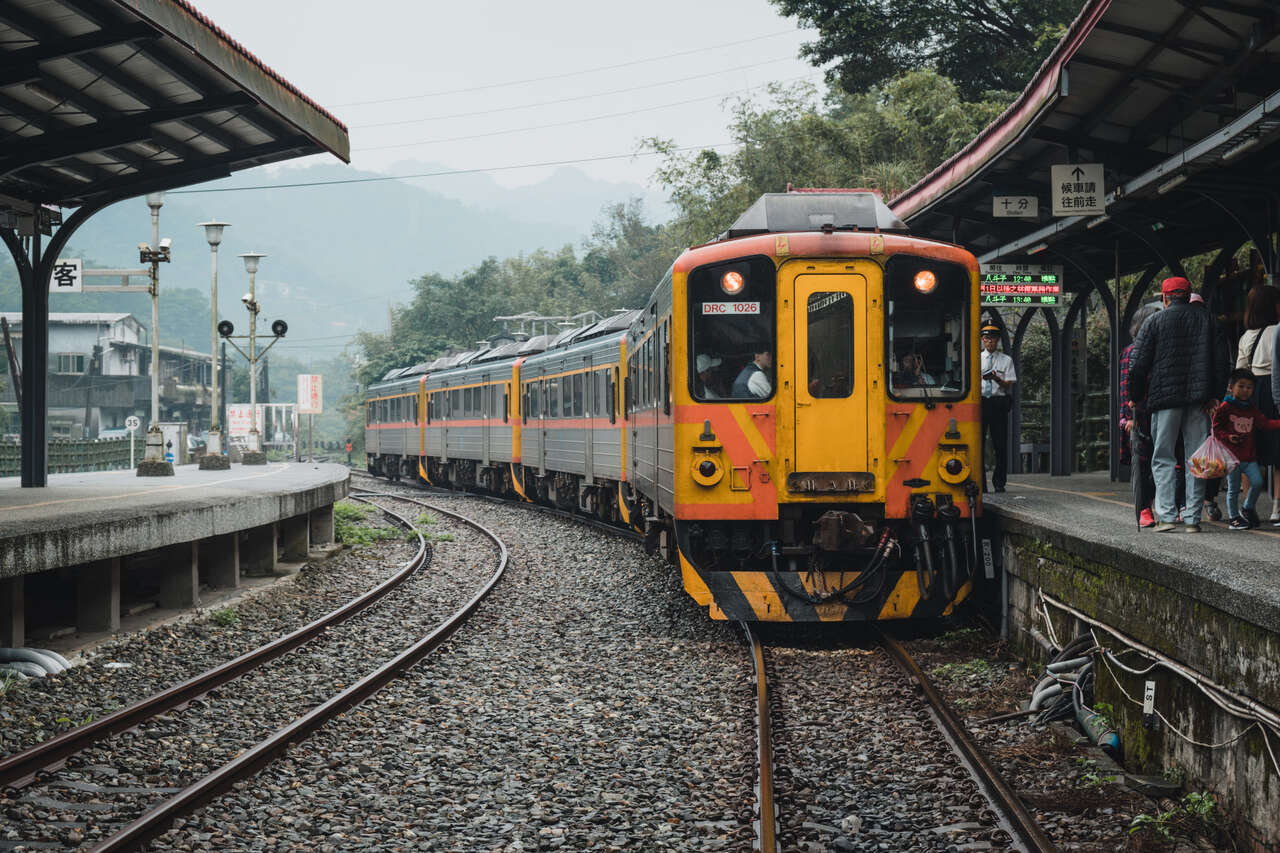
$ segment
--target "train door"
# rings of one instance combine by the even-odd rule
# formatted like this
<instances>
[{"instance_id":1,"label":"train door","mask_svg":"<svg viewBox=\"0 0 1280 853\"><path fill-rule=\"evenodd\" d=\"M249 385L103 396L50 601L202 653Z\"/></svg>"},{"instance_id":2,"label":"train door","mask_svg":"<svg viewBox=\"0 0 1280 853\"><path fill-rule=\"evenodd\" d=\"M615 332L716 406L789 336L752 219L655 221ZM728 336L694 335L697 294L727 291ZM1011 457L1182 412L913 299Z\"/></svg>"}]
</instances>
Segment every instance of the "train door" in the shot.
<instances>
[{"instance_id":1,"label":"train door","mask_svg":"<svg viewBox=\"0 0 1280 853\"><path fill-rule=\"evenodd\" d=\"M490 419L494 411L491 398L495 387L489 383L490 376L486 373L481 376L482 385L478 389L481 398L482 450L481 455L484 466L490 465L491 444L490 431Z\"/></svg>"},{"instance_id":2,"label":"train door","mask_svg":"<svg viewBox=\"0 0 1280 853\"><path fill-rule=\"evenodd\" d=\"M860 274L834 271L830 274L804 272L795 276L793 305L795 380L794 396L795 414L795 471L800 472L852 473L869 471L868 426L868 381L867 279Z\"/></svg>"},{"instance_id":3,"label":"train door","mask_svg":"<svg viewBox=\"0 0 1280 853\"><path fill-rule=\"evenodd\" d=\"M593 369L593 361L589 355L584 358L584 372L580 375L583 386L583 405L582 418L585 465L584 470L584 479L586 483L594 483L594 437L593 418L597 416L600 407L596 385L597 374Z\"/></svg>"}]
</instances>

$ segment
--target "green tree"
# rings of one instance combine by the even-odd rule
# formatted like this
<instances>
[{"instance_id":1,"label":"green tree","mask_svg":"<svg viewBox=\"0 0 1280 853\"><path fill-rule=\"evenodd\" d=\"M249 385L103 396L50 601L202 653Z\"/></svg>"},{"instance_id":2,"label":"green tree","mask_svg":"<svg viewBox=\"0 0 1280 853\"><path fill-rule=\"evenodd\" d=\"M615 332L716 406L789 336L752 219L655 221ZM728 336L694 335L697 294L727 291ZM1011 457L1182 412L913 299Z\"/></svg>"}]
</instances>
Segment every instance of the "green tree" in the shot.
<instances>
[{"instance_id":1,"label":"green tree","mask_svg":"<svg viewBox=\"0 0 1280 853\"><path fill-rule=\"evenodd\" d=\"M932 70L917 70L901 75L869 94L855 96L833 91L821 105L815 88L809 85L770 87L766 106L748 98L735 104L732 131L739 150L726 155L710 149L683 155L670 140L647 139L646 146L664 156L655 177L667 189L679 215L669 227L673 237L686 244L703 242L727 228L735 218L763 193L784 191L788 183L799 186L871 187L890 197L906 188L963 145L1004 108L1008 95L996 95L980 101L965 101L956 84Z\"/></svg>"},{"instance_id":2,"label":"green tree","mask_svg":"<svg viewBox=\"0 0 1280 853\"><path fill-rule=\"evenodd\" d=\"M817 30L817 38L802 48L802 55L818 67L826 67L827 82L849 93L865 93L908 71L928 67L954 80L965 97L975 101L991 90L1021 90L1083 5L1080 0L771 0L782 14L795 17L800 26Z\"/></svg>"}]
</instances>

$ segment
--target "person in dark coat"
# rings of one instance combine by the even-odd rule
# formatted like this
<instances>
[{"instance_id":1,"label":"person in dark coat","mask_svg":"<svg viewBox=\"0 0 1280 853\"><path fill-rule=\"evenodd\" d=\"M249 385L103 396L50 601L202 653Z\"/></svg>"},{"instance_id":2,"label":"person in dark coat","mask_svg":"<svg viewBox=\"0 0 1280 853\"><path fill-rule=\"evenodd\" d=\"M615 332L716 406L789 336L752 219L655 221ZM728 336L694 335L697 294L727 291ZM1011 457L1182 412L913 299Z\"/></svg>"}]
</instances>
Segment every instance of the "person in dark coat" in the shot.
<instances>
[{"instance_id":1,"label":"person in dark coat","mask_svg":"<svg viewBox=\"0 0 1280 853\"><path fill-rule=\"evenodd\" d=\"M1152 507L1154 501L1155 487L1151 471L1152 443L1150 428L1150 414L1143 399L1134 399L1129 387L1130 363L1134 347L1132 341L1121 353L1121 429L1127 440L1122 448L1121 462L1132 466L1132 483L1136 518L1141 528L1149 528L1155 525ZM1147 320L1161 309L1160 303L1148 303L1138 309L1130 323L1130 338L1134 341Z\"/></svg>"},{"instance_id":2,"label":"person in dark coat","mask_svg":"<svg viewBox=\"0 0 1280 853\"><path fill-rule=\"evenodd\" d=\"M1178 512L1176 493L1177 441L1181 438L1187 455L1194 453L1210 434L1209 413L1217 406L1217 391L1225 386L1226 372L1215 347L1214 321L1209 312L1189 304L1191 285L1185 277L1171 277L1161 283L1165 308L1145 323L1136 338L1129 362L1129 393L1133 399L1145 399L1151 418L1153 447L1152 472L1155 483L1154 532L1175 531ZM1185 532L1198 534L1204 496L1204 481L1193 476L1188 465L1185 475L1186 499L1182 514Z\"/></svg>"}]
</instances>

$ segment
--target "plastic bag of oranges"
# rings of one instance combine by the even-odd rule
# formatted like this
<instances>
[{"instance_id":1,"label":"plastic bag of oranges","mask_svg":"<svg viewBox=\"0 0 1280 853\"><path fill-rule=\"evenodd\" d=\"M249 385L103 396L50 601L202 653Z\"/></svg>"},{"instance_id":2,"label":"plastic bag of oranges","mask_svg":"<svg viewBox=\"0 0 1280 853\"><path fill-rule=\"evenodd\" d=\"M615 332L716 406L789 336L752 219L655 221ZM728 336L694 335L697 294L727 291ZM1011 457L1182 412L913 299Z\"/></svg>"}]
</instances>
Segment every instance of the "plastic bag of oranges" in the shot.
<instances>
[{"instance_id":1,"label":"plastic bag of oranges","mask_svg":"<svg viewBox=\"0 0 1280 853\"><path fill-rule=\"evenodd\" d=\"M1192 474L1198 478L1208 480L1216 479L1226 476L1239 465L1238 459L1223 442L1211 433L1208 437L1189 459L1189 463Z\"/></svg>"}]
</instances>

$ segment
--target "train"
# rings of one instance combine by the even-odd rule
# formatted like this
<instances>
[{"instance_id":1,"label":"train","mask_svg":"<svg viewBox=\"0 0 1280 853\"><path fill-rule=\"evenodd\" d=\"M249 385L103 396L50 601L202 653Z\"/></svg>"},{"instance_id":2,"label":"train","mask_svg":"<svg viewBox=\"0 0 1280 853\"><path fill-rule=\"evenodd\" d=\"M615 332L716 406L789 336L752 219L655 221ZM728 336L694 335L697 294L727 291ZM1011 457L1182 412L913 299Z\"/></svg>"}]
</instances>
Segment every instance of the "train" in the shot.
<instances>
[{"instance_id":1,"label":"train","mask_svg":"<svg viewBox=\"0 0 1280 853\"><path fill-rule=\"evenodd\" d=\"M978 262L960 246L914 237L873 190L789 190L762 196L715 240L683 251L642 307L560 333L514 339L389 372L366 392L366 462L374 475L494 493L571 510L640 531L646 548L678 568L685 591L714 618L757 622L874 621L947 616L972 593L978 564L982 464L978 343Z\"/></svg>"}]
</instances>

